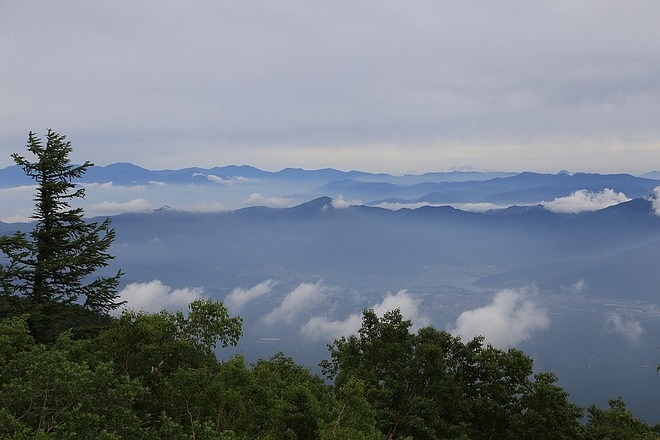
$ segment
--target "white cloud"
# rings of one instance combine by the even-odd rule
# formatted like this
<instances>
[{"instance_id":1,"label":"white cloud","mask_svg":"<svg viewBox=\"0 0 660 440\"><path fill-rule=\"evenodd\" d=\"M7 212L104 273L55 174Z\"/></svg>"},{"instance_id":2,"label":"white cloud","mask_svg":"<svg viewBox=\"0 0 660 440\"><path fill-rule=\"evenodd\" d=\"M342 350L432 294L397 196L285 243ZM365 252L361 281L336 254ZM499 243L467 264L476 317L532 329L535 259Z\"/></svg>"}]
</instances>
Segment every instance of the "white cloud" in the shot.
<instances>
[{"instance_id":1,"label":"white cloud","mask_svg":"<svg viewBox=\"0 0 660 440\"><path fill-rule=\"evenodd\" d=\"M199 213L204 213L225 212L229 210L223 203L219 202L210 202L208 203L198 204L194 205L189 208L185 209L187 211Z\"/></svg>"},{"instance_id":2,"label":"white cloud","mask_svg":"<svg viewBox=\"0 0 660 440\"><path fill-rule=\"evenodd\" d=\"M384 315L387 312L398 308L405 319L409 319L413 321L414 327L422 326L427 320L421 316L419 308L420 301L412 295L405 289L401 289L395 295L389 294L379 303L372 306L375 313L380 316Z\"/></svg>"},{"instance_id":3,"label":"white cloud","mask_svg":"<svg viewBox=\"0 0 660 440\"><path fill-rule=\"evenodd\" d=\"M317 341L329 341L348 335L356 333L360 327L362 319L361 314L355 313L350 315L345 320L333 320L324 316L314 316L308 320L308 322L301 327L300 332L306 339Z\"/></svg>"},{"instance_id":4,"label":"white cloud","mask_svg":"<svg viewBox=\"0 0 660 440\"><path fill-rule=\"evenodd\" d=\"M435 207L446 206L451 206L460 210L472 212L485 212L491 210L508 208L508 205L500 205L489 203L440 203L418 202L409 203L391 202L382 202L374 206L394 211L402 209L416 209L429 206Z\"/></svg>"},{"instance_id":5,"label":"white cloud","mask_svg":"<svg viewBox=\"0 0 660 440\"><path fill-rule=\"evenodd\" d=\"M293 206L296 203L294 199L279 197L275 197L267 198L258 193L252 193L245 201L246 205L257 206L255 205L277 208L285 208Z\"/></svg>"},{"instance_id":6,"label":"white cloud","mask_svg":"<svg viewBox=\"0 0 660 440\"><path fill-rule=\"evenodd\" d=\"M331 204L333 208L338 209L345 209L351 206L361 204L362 202L358 200L348 201L344 199L342 195L340 195L336 198L333 198Z\"/></svg>"},{"instance_id":7,"label":"white cloud","mask_svg":"<svg viewBox=\"0 0 660 440\"><path fill-rule=\"evenodd\" d=\"M263 317L263 320L268 324L273 324L280 321L290 323L297 318L300 313L313 307L321 303L329 289L319 281L313 284L309 283L302 283L295 289L285 296L279 306Z\"/></svg>"},{"instance_id":8,"label":"white cloud","mask_svg":"<svg viewBox=\"0 0 660 440\"><path fill-rule=\"evenodd\" d=\"M86 188L93 188L95 191L100 190L109 190L113 191L117 190L126 191L141 191L145 190L148 186L142 184L126 185L118 185L111 181L106 182L87 182L80 184ZM163 182L160 182L150 181L150 185L155 186L160 186L167 185Z\"/></svg>"},{"instance_id":9,"label":"white cloud","mask_svg":"<svg viewBox=\"0 0 660 440\"><path fill-rule=\"evenodd\" d=\"M147 200L141 198L128 201L129 202L112 202L106 201L91 205L86 208L87 216L102 215L112 215L129 212L150 212L154 209Z\"/></svg>"},{"instance_id":10,"label":"white cloud","mask_svg":"<svg viewBox=\"0 0 660 440\"><path fill-rule=\"evenodd\" d=\"M344 336L356 333L360 328L362 321L362 313L355 313L342 320L333 320L324 316L314 316L305 324L300 329L301 334L307 339L318 341L329 341ZM393 295L389 294L379 303L375 304L371 307L378 316L382 316L387 312L395 309L399 309L404 318L413 321L413 330L427 324L427 319L421 315L420 308L420 301L412 295L407 290L403 289Z\"/></svg>"},{"instance_id":11,"label":"white cloud","mask_svg":"<svg viewBox=\"0 0 660 440\"><path fill-rule=\"evenodd\" d=\"M595 193L584 189L575 191L570 196L556 198L549 202L542 202L541 205L546 209L553 212L562 213L577 213L585 211L595 211L631 200L622 192L617 193L607 187L603 191Z\"/></svg>"},{"instance_id":12,"label":"white cloud","mask_svg":"<svg viewBox=\"0 0 660 440\"><path fill-rule=\"evenodd\" d=\"M608 330L622 336L631 341L637 341L645 332L638 320L626 320L621 316L617 314L612 314L607 319Z\"/></svg>"},{"instance_id":13,"label":"white cloud","mask_svg":"<svg viewBox=\"0 0 660 440\"><path fill-rule=\"evenodd\" d=\"M233 289L231 293L227 295L224 301L227 307L239 311L247 303L262 296L269 294L277 283L278 282L271 279L268 279L251 288L247 289L239 287Z\"/></svg>"},{"instance_id":14,"label":"white cloud","mask_svg":"<svg viewBox=\"0 0 660 440\"><path fill-rule=\"evenodd\" d=\"M416 209L421 207L430 206L436 206L426 202L405 203L393 202L383 202L373 206L377 207L390 210L395 211L402 209Z\"/></svg>"},{"instance_id":15,"label":"white cloud","mask_svg":"<svg viewBox=\"0 0 660 440\"><path fill-rule=\"evenodd\" d=\"M652 206L654 211L657 216L660 216L660 186L654 188L652 196L650 199L652 203Z\"/></svg>"},{"instance_id":16,"label":"white cloud","mask_svg":"<svg viewBox=\"0 0 660 440\"><path fill-rule=\"evenodd\" d=\"M212 174L206 175L207 180L213 183L221 184L226 185L233 185L243 183L255 182L257 180L247 178L242 176L234 176L229 178L225 178ZM202 175L204 174L197 173L194 175Z\"/></svg>"},{"instance_id":17,"label":"white cloud","mask_svg":"<svg viewBox=\"0 0 660 440\"><path fill-rule=\"evenodd\" d=\"M19 213L6 217L0 218L0 221L7 223L28 223L35 220L30 216L33 214L25 212L24 214Z\"/></svg>"},{"instance_id":18,"label":"white cloud","mask_svg":"<svg viewBox=\"0 0 660 440\"><path fill-rule=\"evenodd\" d=\"M107 181L109 182L86 182L82 185L87 188L104 189L112 189L116 187L112 181Z\"/></svg>"},{"instance_id":19,"label":"white cloud","mask_svg":"<svg viewBox=\"0 0 660 440\"><path fill-rule=\"evenodd\" d=\"M491 210L503 209L508 207L508 205L499 205L491 203L487 203L468 203L451 205L456 208L464 211L475 212L485 212Z\"/></svg>"},{"instance_id":20,"label":"white cloud","mask_svg":"<svg viewBox=\"0 0 660 440\"><path fill-rule=\"evenodd\" d=\"M574 283L566 286L562 285L562 290L575 294L580 293L587 287L587 283L584 279L580 279Z\"/></svg>"},{"instance_id":21,"label":"white cloud","mask_svg":"<svg viewBox=\"0 0 660 440\"><path fill-rule=\"evenodd\" d=\"M184 309L193 301L204 297L204 289L200 287L188 288L174 289L158 280L151 280L153 281L142 283L131 283L127 285L119 292L120 300L124 300L128 303L122 309L129 309L138 310L151 313L160 311L164 309L169 310L177 310Z\"/></svg>"},{"instance_id":22,"label":"white cloud","mask_svg":"<svg viewBox=\"0 0 660 440\"><path fill-rule=\"evenodd\" d=\"M476 336L484 336L486 343L502 348L513 346L531 337L534 332L549 327L550 321L545 310L534 303L535 290L524 289L518 290L505 289L496 294L491 304L480 308L463 312L456 320L455 328L450 331L454 334L459 335L464 339L470 339Z\"/></svg>"}]
</instances>

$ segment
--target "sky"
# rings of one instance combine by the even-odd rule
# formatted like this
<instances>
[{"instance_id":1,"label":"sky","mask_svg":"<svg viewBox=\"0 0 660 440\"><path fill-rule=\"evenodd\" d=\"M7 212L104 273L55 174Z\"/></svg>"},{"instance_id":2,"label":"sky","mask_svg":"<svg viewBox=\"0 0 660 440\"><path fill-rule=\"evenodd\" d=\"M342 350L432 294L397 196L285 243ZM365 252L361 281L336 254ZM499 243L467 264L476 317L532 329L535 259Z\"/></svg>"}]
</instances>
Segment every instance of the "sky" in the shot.
<instances>
[{"instance_id":1,"label":"sky","mask_svg":"<svg viewBox=\"0 0 660 440\"><path fill-rule=\"evenodd\" d=\"M660 3L655 0L513 1L344 1L172 1L0 0L0 167L11 165L11 152L23 152L29 130L43 135L49 127L67 136L73 146L72 159L102 165L126 161L151 169L246 164L273 171L288 167L353 169L397 174L457 170L629 172L639 174L660 168Z\"/></svg>"}]
</instances>

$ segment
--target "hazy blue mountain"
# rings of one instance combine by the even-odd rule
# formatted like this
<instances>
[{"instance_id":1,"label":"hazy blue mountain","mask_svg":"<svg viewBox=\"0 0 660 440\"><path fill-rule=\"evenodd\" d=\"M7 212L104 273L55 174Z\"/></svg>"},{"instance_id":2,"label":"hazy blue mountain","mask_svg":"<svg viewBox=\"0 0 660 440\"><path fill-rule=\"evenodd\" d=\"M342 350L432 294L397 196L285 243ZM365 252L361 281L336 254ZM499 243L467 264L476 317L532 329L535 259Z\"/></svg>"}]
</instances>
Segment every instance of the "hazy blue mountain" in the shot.
<instances>
[{"instance_id":1,"label":"hazy blue mountain","mask_svg":"<svg viewBox=\"0 0 660 440\"><path fill-rule=\"evenodd\" d=\"M571 175L563 173L557 174L540 174L525 172L514 176L490 179L485 181L475 181L423 184L391 191L393 196L380 202L416 203L420 202L437 203L476 203L513 204L536 203L570 195L573 191L584 190L592 192L599 192L607 188L624 194L631 198L643 197L648 195L660 184L659 180L636 177L624 174L601 175L580 173ZM351 194L368 192L368 188L360 188L356 185ZM410 195L416 192L423 195L413 198L404 198L406 193Z\"/></svg>"},{"instance_id":2,"label":"hazy blue mountain","mask_svg":"<svg viewBox=\"0 0 660 440\"><path fill-rule=\"evenodd\" d=\"M264 171L247 165L206 168L193 167L175 170L148 170L129 163L116 163L111 165L91 167L84 176L83 182L98 183L112 182L118 185L146 185L156 183L175 185L211 185L221 183L259 183L265 186L269 184L297 183L300 194L305 194L309 197L328 195L356 199L372 204L383 201L445 203L487 202L509 204L536 203L567 195L581 189L596 192L609 188L633 198L646 196L660 183L658 179L619 174L606 175L579 173L540 174L534 173L452 172L397 176L351 171L347 172L329 168L314 170L288 168L275 172ZM0 187L7 187L24 185L30 183L19 167L11 166L0 170Z\"/></svg>"},{"instance_id":3,"label":"hazy blue mountain","mask_svg":"<svg viewBox=\"0 0 660 440\"><path fill-rule=\"evenodd\" d=\"M314 369L327 355L324 344L332 339L332 333L311 333L348 328L354 314L405 291L403 305L417 304L417 317L439 328L454 329L465 312L484 313L486 323L533 320L541 311L550 323L514 344L534 356L538 368L555 371L574 400L583 405L607 403L607 399L621 395L635 412L653 423L660 421L660 396L651 385L658 382L655 366L660 360L657 343L660 326L658 291L660 284L660 219L649 196L659 184L658 180L625 175L520 173L515 175L430 173L418 176L392 176L351 171L286 169L273 173L246 166L152 171L125 163L90 169L85 181L126 186L127 201L161 191L155 209L111 216L117 236L111 251L116 257L107 274L121 267L125 273L121 288L158 281L181 296L199 288L210 297L225 300L236 290L261 286L267 293L255 293L236 311L244 318L245 336L237 348L251 360L283 351ZM632 200L594 211L571 214L553 213L540 204L582 189L597 193L606 188L625 193ZM181 199L193 197L226 203L230 197L253 200L239 209L195 212L178 208ZM393 210L372 206L382 200L438 202L445 205ZM486 202L514 206L473 213L446 205L451 202ZM0 169L0 185L6 188L27 183L17 167ZM496 302L502 292L530 292L522 302L512 304L521 314L506 315L508 303ZM104 203L115 189L102 187L87 192ZM0 234L31 225L0 222ZM285 198L282 208L264 206Z\"/></svg>"}]
</instances>

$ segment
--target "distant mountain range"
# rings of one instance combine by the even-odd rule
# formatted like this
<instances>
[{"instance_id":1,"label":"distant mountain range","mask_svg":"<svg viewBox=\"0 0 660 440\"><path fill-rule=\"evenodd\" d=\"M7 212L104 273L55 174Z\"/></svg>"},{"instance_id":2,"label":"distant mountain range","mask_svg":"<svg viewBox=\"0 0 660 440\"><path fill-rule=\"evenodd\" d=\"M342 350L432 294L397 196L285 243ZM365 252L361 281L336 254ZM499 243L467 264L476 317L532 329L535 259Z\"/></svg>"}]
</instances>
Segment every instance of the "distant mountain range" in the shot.
<instances>
[{"instance_id":1,"label":"distant mountain range","mask_svg":"<svg viewBox=\"0 0 660 440\"><path fill-rule=\"evenodd\" d=\"M278 206L298 204L320 196L341 197L349 203L377 206L434 205L484 204L481 209L488 208L487 204L501 206L538 204L569 196L577 190L597 194L608 189L629 199L649 196L660 183L660 172L652 172L642 177L623 174L560 173L556 174L488 172L444 172L397 176L331 169L308 170L288 168L275 172L264 171L250 166L230 166L210 168L189 168L174 170L148 170L129 163L118 163L110 165L89 168L81 182L130 187L143 186L156 191L155 187L204 188L218 193L208 196L225 202L227 210L258 204L261 198L248 196L256 194L279 202ZM15 165L0 170L0 188L15 187L31 183ZM164 203L176 209L184 206L177 199ZM274 202L263 201L264 205L275 206Z\"/></svg>"},{"instance_id":2,"label":"distant mountain range","mask_svg":"<svg viewBox=\"0 0 660 440\"><path fill-rule=\"evenodd\" d=\"M86 212L105 217L104 207L116 207L111 215L117 238L110 252L117 257L108 273L120 268L125 272L121 288L146 291L142 302L155 301L154 307L164 307L198 292L223 300L238 289L247 299L241 311L245 335L240 349L252 360L284 350L313 368L326 355L318 341L308 342L307 328L342 330L360 310L390 298L404 298L408 303L390 303L391 307L415 304L420 315L437 328L452 328L460 314L470 311L487 314L486 322L524 324L530 315L541 313L550 321L549 327L529 333L521 346L534 357L538 368L553 371L579 404L605 403L621 394L632 409L653 423L659 420L660 397L649 382L657 380L657 336L660 332L660 213L655 175L640 177L623 174L445 173L399 176L351 171L286 169L275 173L244 166L151 171L127 163L91 168L84 179L88 187ZM0 170L0 188L16 188L30 183L16 166ZM2 210L8 211L14 196L30 208L30 191L0 191ZM494 301L500 291L536 291L513 305ZM0 233L31 229L29 224L0 222ZM264 318L276 309L283 318L275 323ZM155 295L156 287L165 291L167 298ZM205 202L223 209L209 209ZM137 205L141 212L129 212Z\"/></svg>"}]
</instances>

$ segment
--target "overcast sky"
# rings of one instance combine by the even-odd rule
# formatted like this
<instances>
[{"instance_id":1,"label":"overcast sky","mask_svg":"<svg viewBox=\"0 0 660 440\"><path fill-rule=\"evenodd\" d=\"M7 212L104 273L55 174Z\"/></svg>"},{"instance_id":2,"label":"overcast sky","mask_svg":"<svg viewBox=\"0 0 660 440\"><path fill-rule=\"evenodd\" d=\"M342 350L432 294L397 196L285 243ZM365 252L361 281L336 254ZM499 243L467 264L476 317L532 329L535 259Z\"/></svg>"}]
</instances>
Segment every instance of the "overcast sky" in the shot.
<instances>
[{"instance_id":1,"label":"overcast sky","mask_svg":"<svg viewBox=\"0 0 660 440\"><path fill-rule=\"evenodd\" d=\"M68 136L74 146L73 160L90 160L99 165L122 161L153 168L247 164L271 171L286 167L355 169L396 173L469 169L515 171L644 172L660 168L660 4L657 0L505 1L267 1L175 1L0 0L0 168L11 164L10 152L23 151L29 130L43 134L48 127Z\"/></svg>"}]
</instances>

